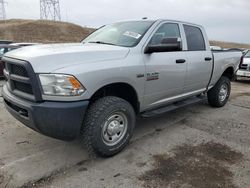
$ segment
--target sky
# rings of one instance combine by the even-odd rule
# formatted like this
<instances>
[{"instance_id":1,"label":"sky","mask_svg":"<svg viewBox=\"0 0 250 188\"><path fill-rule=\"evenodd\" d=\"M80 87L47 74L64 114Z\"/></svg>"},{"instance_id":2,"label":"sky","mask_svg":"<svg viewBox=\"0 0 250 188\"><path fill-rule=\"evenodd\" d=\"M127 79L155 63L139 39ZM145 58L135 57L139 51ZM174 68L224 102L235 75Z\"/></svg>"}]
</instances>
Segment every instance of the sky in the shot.
<instances>
[{"instance_id":1,"label":"sky","mask_svg":"<svg viewBox=\"0 0 250 188\"><path fill-rule=\"evenodd\" d=\"M202 25L205 27L210 40L217 40L250 44L250 0L87 0L60 0L61 8L61 14L62 20L85 26L97 28L105 24L123 20L140 19L147 16L150 19L159 19L157 18L171 19L190 22ZM40 18L39 0L5 0L6 6L7 18L38 19Z\"/></svg>"}]
</instances>

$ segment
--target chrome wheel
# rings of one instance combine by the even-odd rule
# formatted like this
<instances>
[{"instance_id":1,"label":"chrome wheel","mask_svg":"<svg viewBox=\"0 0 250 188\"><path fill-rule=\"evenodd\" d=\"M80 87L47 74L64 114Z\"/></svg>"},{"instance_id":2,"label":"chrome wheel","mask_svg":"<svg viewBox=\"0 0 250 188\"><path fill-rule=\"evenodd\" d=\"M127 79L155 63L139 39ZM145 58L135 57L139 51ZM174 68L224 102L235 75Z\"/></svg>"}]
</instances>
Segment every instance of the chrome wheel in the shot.
<instances>
[{"instance_id":1,"label":"chrome wheel","mask_svg":"<svg viewBox=\"0 0 250 188\"><path fill-rule=\"evenodd\" d=\"M105 144L109 146L113 146L119 143L124 137L127 131L128 125L128 121L126 115L122 112L116 112L109 117L108 117L103 126L102 131L102 139Z\"/></svg>"},{"instance_id":2,"label":"chrome wheel","mask_svg":"<svg viewBox=\"0 0 250 188\"><path fill-rule=\"evenodd\" d=\"M227 84L223 84L221 87L220 91L219 92L219 98L220 102L224 102L228 95L228 85Z\"/></svg>"}]
</instances>

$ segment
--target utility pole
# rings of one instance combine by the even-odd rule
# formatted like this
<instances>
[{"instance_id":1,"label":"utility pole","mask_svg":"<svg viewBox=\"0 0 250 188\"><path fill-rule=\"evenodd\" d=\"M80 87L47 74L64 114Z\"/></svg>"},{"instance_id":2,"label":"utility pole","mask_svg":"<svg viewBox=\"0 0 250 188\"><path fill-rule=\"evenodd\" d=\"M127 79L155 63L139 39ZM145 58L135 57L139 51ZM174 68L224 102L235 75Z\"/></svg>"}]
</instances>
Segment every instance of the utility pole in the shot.
<instances>
[{"instance_id":1,"label":"utility pole","mask_svg":"<svg viewBox=\"0 0 250 188\"><path fill-rule=\"evenodd\" d=\"M40 19L44 20L48 20L61 21L60 4L59 0L40 0Z\"/></svg>"},{"instance_id":2,"label":"utility pole","mask_svg":"<svg viewBox=\"0 0 250 188\"><path fill-rule=\"evenodd\" d=\"M6 18L5 4L4 0L0 0L0 20L5 20Z\"/></svg>"}]
</instances>

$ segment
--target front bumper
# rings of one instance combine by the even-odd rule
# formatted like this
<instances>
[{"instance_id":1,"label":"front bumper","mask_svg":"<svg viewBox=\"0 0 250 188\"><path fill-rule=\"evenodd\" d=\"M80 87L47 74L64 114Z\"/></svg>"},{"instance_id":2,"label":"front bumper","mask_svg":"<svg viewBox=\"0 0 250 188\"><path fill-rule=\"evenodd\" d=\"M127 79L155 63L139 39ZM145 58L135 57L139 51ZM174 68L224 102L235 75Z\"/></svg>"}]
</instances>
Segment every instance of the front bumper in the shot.
<instances>
[{"instance_id":1,"label":"front bumper","mask_svg":"<svg viewBox=\"0 0 250 188\"><path fill-rule=\"evenodd\" d=\"M68 102L51 102L47 101L38 103L31 102L17 97L9 92L6 86L4 85L2 95L3 93L4 102L7 109L14 117L28 127L38 132L47 136L62 140L73 140L79 135L83 121L85 113L89 103L88 101Z\"/></svg>"},{"instance_id":2,"label":"front bumper","mask_svg":"<svg viewBox=\"0 0 250 188\"><path fill-rule=\"evenodd\" d=\"M237 76L242 77L246 77L250 78L250 71L244 70L238 70L236 74Z\"/></svg>"}]
</instances>

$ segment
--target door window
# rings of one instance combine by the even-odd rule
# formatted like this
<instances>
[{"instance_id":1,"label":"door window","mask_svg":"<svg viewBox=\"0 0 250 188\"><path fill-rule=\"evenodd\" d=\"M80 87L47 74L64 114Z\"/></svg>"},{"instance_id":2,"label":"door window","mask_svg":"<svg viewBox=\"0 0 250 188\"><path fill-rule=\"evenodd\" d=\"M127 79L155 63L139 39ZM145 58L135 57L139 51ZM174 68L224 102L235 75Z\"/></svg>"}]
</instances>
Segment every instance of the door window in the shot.
<instances>
[{"instance_id":1,"label":"door window","mask_svg":"<svg viewBox=\"0 0 250 188\"><path fill-rule=\"evenodd\" d=\"M167 23L160 26L160 27L155 33L151 39L149 44L152 45L159 45L161 44L163 39L166 38L180 38L180 30L178 24L172 23Z\"/></svg>"},{"instance_id":2,"label":"door window","mask_svg":"<svg viewBox=\"0 0 250 188\"><path fill-rule=\"evenodd\" d=\"M186 36L188 49L190 51L202 51L206 50L206 48L204 38L201 29L197 27L186 25L184 25L184 28Z\"/></svg>"}]
</instances>

